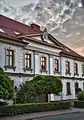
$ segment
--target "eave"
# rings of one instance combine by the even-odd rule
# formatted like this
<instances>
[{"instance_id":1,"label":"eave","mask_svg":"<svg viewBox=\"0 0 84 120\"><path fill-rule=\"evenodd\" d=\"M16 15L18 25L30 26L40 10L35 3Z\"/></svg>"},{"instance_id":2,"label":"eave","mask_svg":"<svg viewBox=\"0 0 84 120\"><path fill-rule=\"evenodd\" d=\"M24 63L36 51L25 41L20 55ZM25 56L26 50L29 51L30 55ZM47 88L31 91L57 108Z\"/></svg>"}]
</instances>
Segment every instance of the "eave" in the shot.
<instances>
[{"instance_id":1,"label":"eave","mask_svg":"<svg viewBox=\"0 0 84 120\"><path fill-rule=\"evenodd\" d=\"M51 47L61 50L62 50L62 48L58 46L54 45L51 44L46 42L40 41L34 38L28 37L24 37L23 40L24 42L29 41L30 41L41 44Z\"/></svg>"},{"instance_id":2,"label":"eave","mask_svg":"<svg viewBox=\"0 0 84 120\"><path fill-rule=\"evenodd\" d=\"M84 62L84 58L82 58L74 56L60 52L60 56L68 58L75 60Z\"/></svg>"},{"instance_id":3,"label":"eave","mask_svg":"<svg viewBox=\"0 0 84 120\"><path fill-rule=\"evenodd\" d=\"M23 47L27 45L29 44L27 43L25 43L25 42L18 39L19 40L15 40L10 38L0 36L0 42L10 44Z\"/></svg>"}]
</instances>

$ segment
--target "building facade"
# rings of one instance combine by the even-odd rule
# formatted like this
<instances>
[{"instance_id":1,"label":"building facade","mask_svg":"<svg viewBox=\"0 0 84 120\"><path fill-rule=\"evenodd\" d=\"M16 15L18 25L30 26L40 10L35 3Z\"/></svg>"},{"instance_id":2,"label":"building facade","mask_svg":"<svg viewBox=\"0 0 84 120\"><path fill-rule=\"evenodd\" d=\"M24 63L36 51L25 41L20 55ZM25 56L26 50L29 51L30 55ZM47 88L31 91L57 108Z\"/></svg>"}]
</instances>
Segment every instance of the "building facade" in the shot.
<instances>
[{"instance_id":1,"label":"building facade","mask_svg":"<svg viewBox=\"0 0 84 120\"><path fill-rule=\"evenodd\" d=\"M72 99L76 98L75 97L75 88L82 88L80 89L84 90L84 57L78 54L57 40L50 34L48 33L46 29L43 31L41 31L39 26L35 24L33 24L30 26L28 26L8 18L3 16L0 16L0 65L6 73L11 79L13 84L13 87L17 87L18 88L22 83L27 81L32 80L33 77L39 75L45 75L60 76L62 81L63 87L62 94L61 92L59 96L53 94L49 95L48 96L48 101Z\"/></svg>"}]
</instances>

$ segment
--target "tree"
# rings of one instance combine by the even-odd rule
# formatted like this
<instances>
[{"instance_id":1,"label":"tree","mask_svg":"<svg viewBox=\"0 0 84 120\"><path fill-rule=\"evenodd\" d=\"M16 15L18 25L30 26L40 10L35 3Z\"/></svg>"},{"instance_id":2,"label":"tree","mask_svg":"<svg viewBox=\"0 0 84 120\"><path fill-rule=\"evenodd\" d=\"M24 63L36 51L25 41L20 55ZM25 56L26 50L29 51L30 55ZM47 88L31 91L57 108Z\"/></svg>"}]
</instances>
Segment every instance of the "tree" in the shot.
<instances>
[{"instance_id":1,"label":"tree","mask_svg":"<svg viewBox=\"0 0 84 120\"><path fill-rule=\"evenodd\" d=\"M79 93L78 96L77 96L79 101L84 101L84 92L83 91Z\"/></svg>"},{"instance_id":2,"label":"tree","mask_svg":"<svg viewBox=\"0 0 84 120\"><path fill-rule=\"evenodd\" d=\"M77 96L80 92L82 92L82 89L80 88L75 88L75 92Z\"/></svg>"},{"instance_id":3,"label":"tree","mask_svg":"<svg viewBox=\"0 0 84 120\"><path fill-rule=\"evenodd\" d=\"M38 102L39 96L42 94L52 94L50 93L55 94L57 94L62 91L62 83L60 77L52 76L37 76L32 79L34 80L29 81L26 83L21 85L20 89L17 93L17 101L21 103L27 102L25 103L30 102Z\"/></svg>"},{"instance_id":4,"label":"tree","mask_svg":"<svg viewBox=\"0 0 84 120\"><path fill-rule=\"evenodd\" d=\"M0 68L0 98L5 99L3 100L8 100L12 98L14 93L14 91L12 87L12 82L4 72L2 68Z\"/></svg>"}]
</instances>

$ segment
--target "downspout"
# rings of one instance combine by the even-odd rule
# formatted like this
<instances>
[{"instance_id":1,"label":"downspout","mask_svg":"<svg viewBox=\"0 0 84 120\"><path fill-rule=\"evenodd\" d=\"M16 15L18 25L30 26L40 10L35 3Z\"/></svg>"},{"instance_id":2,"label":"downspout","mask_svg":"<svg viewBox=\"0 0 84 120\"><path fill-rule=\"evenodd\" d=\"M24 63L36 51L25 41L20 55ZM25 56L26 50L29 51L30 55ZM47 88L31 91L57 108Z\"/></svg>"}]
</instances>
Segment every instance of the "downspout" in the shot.
<instances>
[{"instance_id":1,"label":"downspout","mask_svg":"<svg viewBox=\"0 0 84 120\"><path fill-rule=\"evenodd\" d=\"M50 76L50 54L47 55L49 56L48 59L49 57L48 64L49 74ZM49 93L48 96L48 102L50 102L49 97Z\"/></svg>"},{"instance_id":2,"label":"downspout","mask_svg":"<svg viewBox=\"0 0 84 120\"><path fill-rule=\"evenodd\" d=\"M60 74L62 77L62 64L61 57L61 53L60 55Z\"/></svg>"},{"instance_id":3,"label":"downspout","mask_svg":"<svg viewBox=\"0 0 84 120\"><path fill-rule=\"evenodd\" d=\"M61 56L61 52L60 54L60 76L62 76L62 63ZM62 99L62 91L61 93L61 101Z\"/></svg>"},{"instance_id":4,"label":"downspout","mask_svg":"<svg viewBox=\"0 0 84 120\"><path fill-rule=\"evenodd\" d=\"M34 78L35 76L35 51L33 51L33 58L34 70Z\"/></svg>"},{"instance_id":5,"label":"downspout","mask_svg":"<svg viewBox=\"0 0 84 120\"><path fill-rule=\"evenodd\" d=\"M50 54L49 57L49 61L48 59L49 64L48 62L49 68L48 66L49 70L49 76L50 74Z\"/></svg>"}]
</instances>

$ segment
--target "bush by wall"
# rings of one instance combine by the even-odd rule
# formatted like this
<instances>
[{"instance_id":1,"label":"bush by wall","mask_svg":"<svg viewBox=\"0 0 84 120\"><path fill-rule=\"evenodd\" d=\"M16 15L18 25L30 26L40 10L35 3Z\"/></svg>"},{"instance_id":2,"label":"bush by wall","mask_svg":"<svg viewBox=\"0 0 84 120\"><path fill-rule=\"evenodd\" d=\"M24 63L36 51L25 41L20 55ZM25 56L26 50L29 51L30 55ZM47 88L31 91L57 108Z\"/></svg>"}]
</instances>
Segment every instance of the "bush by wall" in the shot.
<instances>
[{"instance_id":1,"label":"bush by wall","mask_svg":"<svg viewBox=\"0 0 84 120\"><path fill-rule=\"evenodd\" d=\"M7 105L7 102L1 102L0 100L0 106Z\"/></svg>"},{"instance_id":2,"label":"bush by wall","mask_svg":"<svg viewBox=\"0 0 84 120\"><path fill-rule=\"evenodd\" d=\"M21 104L9 105L0 107L0 116L8 116L21 114L28 113L38 112L49 111L61 109L69 109L71 106L71 102L65 101L67 102L63 101L59 101L61 102L56 102L42 103L37 103L25 104Z\"/></svg>"},{"instance_id":3,"label":"bush by wall","mask_svg":"<svg viewBox=\"0 0 84 120\"><path fill-rule=\"evenodd\" d=\"M78 100L83 101L84 101L84 92L80 92L77 97L78 97Z\"/></svg>"},{"instance_id":4,"label":"bush by wall","mask_svg":"<svg viewBox=\"0 0 84 120\"><path fill-rule=\"evenodd\" d=\"M84 108L84 101L74 101L74 107L79 108Z\"/></svg>"},{"instance_id":5,"label":"bush by wall","mask_svg":"<svg viewBox=\"0 0 84 120\"><path fill-rule=\"evenodd\" d=\"M82 92L82 89L80 88L75 88L75 92L77 96L80 92Z\"/></svg>"}]
</instances>

